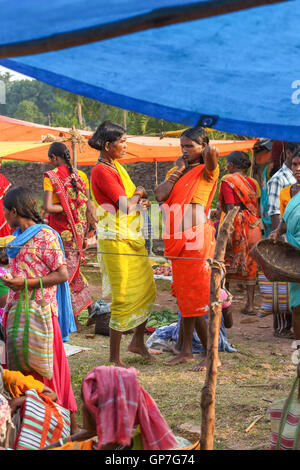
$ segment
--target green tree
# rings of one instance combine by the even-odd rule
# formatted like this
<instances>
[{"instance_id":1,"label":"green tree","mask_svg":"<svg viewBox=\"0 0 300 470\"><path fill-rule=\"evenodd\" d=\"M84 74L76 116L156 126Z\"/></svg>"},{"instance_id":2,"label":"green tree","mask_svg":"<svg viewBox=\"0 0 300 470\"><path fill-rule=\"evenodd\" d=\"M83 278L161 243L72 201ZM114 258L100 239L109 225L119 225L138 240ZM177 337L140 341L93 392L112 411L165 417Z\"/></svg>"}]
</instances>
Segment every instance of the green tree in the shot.
<instances>
[{"instance_id":1,"label":"green tree","mask_svg":"<svg viewBox=\"0 0 300 470\"><path fill-rule=\"evenodd\" d=\"M45 124L46 120L45 121L45 116L41 113L36 105L32 101L24 100L19 103L16 111L15 116L18 119L37 123L41 124Z\"/></svg>"}]
</instances>

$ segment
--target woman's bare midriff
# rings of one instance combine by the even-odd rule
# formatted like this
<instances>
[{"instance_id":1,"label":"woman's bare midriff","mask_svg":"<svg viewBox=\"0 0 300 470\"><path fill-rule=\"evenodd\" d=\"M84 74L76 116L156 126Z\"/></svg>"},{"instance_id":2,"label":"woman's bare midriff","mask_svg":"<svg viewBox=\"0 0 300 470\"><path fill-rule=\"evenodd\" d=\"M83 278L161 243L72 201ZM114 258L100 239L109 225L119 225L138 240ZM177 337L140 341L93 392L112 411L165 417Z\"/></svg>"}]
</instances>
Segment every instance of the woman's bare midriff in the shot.
<instances>
[{"instance_id":1,"label":"woman's bare midriff","mask_svg":"<svg viewBox=\"0 0 300 470\"><path fill-rule=\"evenodd\" d=\"M182 231L186 231L193 227L206 223L207 219L205 213L205 209L203 205L201 204L191 203L186 207L185 212L184 218L182 224Z\"/></svg>"}]
</instances>

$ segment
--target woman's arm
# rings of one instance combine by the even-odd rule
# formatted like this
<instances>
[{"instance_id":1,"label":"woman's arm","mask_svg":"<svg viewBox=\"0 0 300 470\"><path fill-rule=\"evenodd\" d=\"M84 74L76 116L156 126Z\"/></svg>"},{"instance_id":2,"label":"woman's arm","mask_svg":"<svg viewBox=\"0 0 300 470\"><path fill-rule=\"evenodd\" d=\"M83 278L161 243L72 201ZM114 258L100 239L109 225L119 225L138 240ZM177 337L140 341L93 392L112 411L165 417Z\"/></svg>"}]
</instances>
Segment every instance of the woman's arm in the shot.
<instances>
[{"instance_id":1,"label":"woman's arm","mask_svg":"<svg viewBox=\"0 0 300 470\"><path fill-rule=\"evenodd\" d=\"M42 278L42 283L45 288L64 283L68 280L68 274L66 265L61 265L58 269L43 277ZM25 285L24 278L20 276L11 278L10 279L3 275L2 279L4 284L8 287L14 291L18 291L24 289ZM40 283L39 278L34 278L32 279L27 279L28 289L40 288Z\"/></svg>"},{"instance_id":2,"label":"woman's arm","mask_svg":"<svg viewBox=\"0 0 300 470\"><path fill-rule=\"evenodd\" d=\"M187 166L185 161L183 157L179 157L176 162L176 166L173 172L169 175L165 181L164 181L159 185L157 187L154 192L155 194L156 199L158 202L162 202L166 201L169 197L172 191L175 184L182 175Z\"/></svg>"},{"instance_id":3,"label":"woman's arm","mask_svg":"<svg viewBox=\"0 0 300 470\"><path fill-rule=\"evenodd\" d=\"M56 402L58 397L57 396L57 395L52 389L45 385L44 384L44 388L42 392L42 393L54 402Z\"/></svg>"},{"instance_id":4,"label":"woman's arm","mask_svg":"<svg viewBox=\"0 0 300 470\"><path fill-rule=\"evenodd\" d=\"M141 186L138 186L135 191L134 195L130 198L128 198L125 196L120 197L118 201L117 200L117 204L120 210L121 211L128 214L132 212L137 209L139 209L138 206L140 204L145 207L147 206L147 200L148 202L146 190Z\"/></svg>"},{"instance_id":5,"label":"woman's arm","mask_svg":"<svg viewBox=\"0 0 300 470\"><path fill-rule=\"evenodd\" d=\"M210 181L211 179L207 172L211 172L215 170L216 169L218 165L218 161L219 153L216 147L207 145L204 150L203 152L203 156L205 167L205 171L204 175L206 180Z\"/></svg>"},{"instance_id":6,"label":"woman's arm","mask_svg":"<svg viewBox=\"0 0 300 470\"><path fill-rule=\"evenodd\" d=\"M51 213L62 213L63 211L63 207L59 204L53 204L52 200L53 194L53 192L51 191L44 191L44 208L46 212Z\"/></svg>"},{"instance_id":7,"label":"woman's arm","mask_svg":"<svg viewBox=\"0 0 300 470\"><path fill-rule=\"evenodd\" d=\"M275 244L276 242L276 241L280 240L283 234L285 234L287 229L286 224L284 221L285 220L281 220L280 224L278 225L276 229L271 232L268 238L274 241Z\"/></svg>"}]
</instances>

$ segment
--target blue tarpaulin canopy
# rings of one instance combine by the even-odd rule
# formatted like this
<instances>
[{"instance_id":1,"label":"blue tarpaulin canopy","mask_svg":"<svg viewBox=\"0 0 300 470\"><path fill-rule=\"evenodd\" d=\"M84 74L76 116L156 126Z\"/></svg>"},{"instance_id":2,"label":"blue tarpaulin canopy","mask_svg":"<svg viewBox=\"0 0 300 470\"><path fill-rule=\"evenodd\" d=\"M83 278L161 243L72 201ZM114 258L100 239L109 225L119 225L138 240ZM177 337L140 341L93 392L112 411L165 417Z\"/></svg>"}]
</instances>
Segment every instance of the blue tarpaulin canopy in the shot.
<instances>
[{"instance_id":1,"label":"blue tarpaulin canopy","mask_svg":"<svg viewBox=\"0 0 300 470\"><path fill-rule=\"evenodd\" d=\"M126 109L186 125L194 125L198 123L221 130L249 136L258 136L291 141L300 141L300 4L299 0L291 0L207 18L149 29L79 46L21 57L12 57L0 60L1 65L63 89ZM34 0L0 0L0 54L1 46L46 38L54 34L71 33L81 29L110 24L121 20L127 21L161 7L180 7L202 3L182 0L148 0L144 2L136 0L53 0L49 2ZM202 2L208 5L218 2Z\"/></svg>"}]
</instances>

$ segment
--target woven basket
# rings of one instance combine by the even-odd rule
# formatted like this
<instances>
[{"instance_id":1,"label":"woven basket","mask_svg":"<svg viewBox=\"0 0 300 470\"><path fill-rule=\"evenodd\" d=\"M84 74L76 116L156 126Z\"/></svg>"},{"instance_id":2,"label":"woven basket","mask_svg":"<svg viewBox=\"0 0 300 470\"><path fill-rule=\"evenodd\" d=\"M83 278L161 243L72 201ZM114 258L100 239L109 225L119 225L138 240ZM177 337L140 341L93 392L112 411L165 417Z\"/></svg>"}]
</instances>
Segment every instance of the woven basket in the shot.
<instances>
[{"instance_id":1,"label":"woven basket","mask_svg":"<svg viewBox=\"0 0 300 470\"><path fill-rule=\"evenodd\" d=\"M268 280L272 282L296 282L300 283L300 250L293 246L287 243L279 241L275 243L271 240L266 239L258 242L250 251L250 255L257 261Z\"/></svg>"},{"instance_id":2,"label":"woven basket","mask_svg":"<svg viewBox=\"0 0 300 470\"><path fill-rule=\"evenodd\" d=\"M108 313L96 314L95 315L95 334L101 334L99 335L109 336L109 327L110 317L111 315L109 311Z\"/></svg>"}]
</instances>

